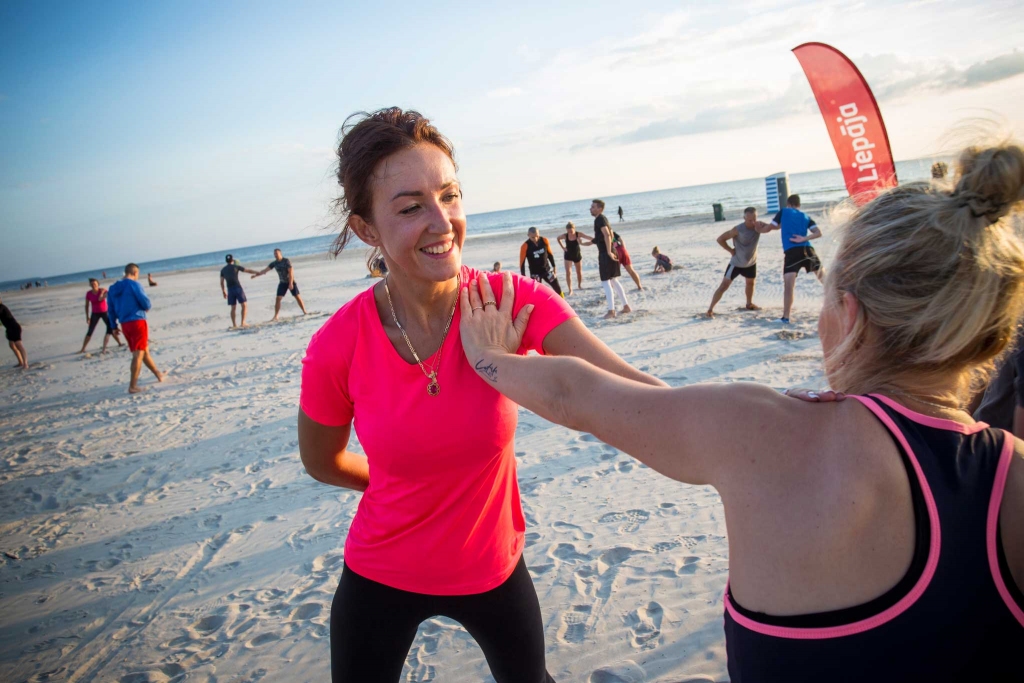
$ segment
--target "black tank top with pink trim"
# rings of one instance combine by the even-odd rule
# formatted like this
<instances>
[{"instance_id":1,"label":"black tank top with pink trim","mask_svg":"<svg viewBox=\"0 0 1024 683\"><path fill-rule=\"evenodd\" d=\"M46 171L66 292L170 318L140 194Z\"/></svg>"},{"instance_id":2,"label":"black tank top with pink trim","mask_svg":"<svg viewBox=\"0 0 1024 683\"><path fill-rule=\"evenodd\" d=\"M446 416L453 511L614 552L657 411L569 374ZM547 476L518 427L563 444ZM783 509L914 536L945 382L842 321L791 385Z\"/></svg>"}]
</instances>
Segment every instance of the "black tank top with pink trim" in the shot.
<instances>
[{"instance_id":1,"label":"black tank top with pink trim","mask_svg":"<svg viewBox=\"0 0 1024 683\"><path fill-rule=\"evenodd\" d=\"M999 534L999 509L1013 452L1013 437L981 423L970 426L917 414L883 396L852 397L862 402L887 426L900 451L910 479L915 518L915 551L908 574L891 590L867 604L827 613L781 617L752 612L735 603L726 587L725 631L731 683L759 681L930 681L1024 681L1024 597L1010 575Z\"/></svg>"}]
</instances>

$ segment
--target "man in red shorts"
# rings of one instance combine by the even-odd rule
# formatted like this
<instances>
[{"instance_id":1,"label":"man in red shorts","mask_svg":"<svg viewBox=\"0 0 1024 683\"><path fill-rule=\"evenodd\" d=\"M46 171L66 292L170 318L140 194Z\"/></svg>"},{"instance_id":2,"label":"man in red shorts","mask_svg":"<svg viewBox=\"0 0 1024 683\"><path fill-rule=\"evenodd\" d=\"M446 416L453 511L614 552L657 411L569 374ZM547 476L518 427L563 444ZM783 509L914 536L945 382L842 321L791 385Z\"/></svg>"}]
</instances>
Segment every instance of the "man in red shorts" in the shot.
<instances>
[{"instance_id":1,"label":"man in red shorts","mask_svg":"<svg viewBox=\"0 0 1024 683\"><path fill-rule=\"evenodd\" d=\"M135 263L129 263L125 268L125 277L112 285L109 289L107 295L108 313L112 326L116 327L119 322L132 354L129 394L142 392L137 384L143 363L151 370L158 382L162 382L166 374L159 371L148 350L148 325L145 312L151 309L151 302L138 282L139 268Z\"/></svg>"}]
</instances>

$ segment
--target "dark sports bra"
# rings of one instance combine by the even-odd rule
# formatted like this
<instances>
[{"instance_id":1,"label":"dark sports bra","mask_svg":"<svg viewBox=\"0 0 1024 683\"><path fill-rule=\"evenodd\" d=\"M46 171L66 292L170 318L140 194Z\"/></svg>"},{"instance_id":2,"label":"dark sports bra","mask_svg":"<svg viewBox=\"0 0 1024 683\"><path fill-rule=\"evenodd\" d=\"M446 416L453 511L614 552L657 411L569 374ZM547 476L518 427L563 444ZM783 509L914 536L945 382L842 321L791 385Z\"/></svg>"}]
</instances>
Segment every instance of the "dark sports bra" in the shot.
<instances>
[{"instance_id":1,"label":"dark sports bra","mask_svg":"<svg viewBox=\"0 0 1024 683\"><path fill-rule=\"evenodd\" d=\"M982 423L970 426L917 414L883 396L856 397L884 423L897 444L910 482L915 520L915 549L909 570L893 589L865 604L825 613L779 617L750 611L737 604L726 589L725 627L730 678L735 683L750 681L904 681L1021 680L1024 673L1024 599L1009 573L998 530L998 513L1013 452L1013 438Z\"/></svg>"}]
</instances>

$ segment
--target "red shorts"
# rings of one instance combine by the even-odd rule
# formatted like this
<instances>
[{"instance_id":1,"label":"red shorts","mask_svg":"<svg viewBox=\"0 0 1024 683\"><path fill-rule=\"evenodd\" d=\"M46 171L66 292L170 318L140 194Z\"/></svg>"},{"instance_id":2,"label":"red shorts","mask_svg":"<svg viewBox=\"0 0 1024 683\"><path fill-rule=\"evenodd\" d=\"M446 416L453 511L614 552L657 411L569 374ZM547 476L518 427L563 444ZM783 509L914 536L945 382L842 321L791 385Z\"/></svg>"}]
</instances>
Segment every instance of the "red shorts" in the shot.
<instances>
[{"instance_id":1,"label":"red shorts","mask_svg":"<svg viewBox=\"0 0 1024 683\"><path fill-rule=\"evenodd\" d=\"M616 254L619 260L620 265L625 266L631 266L631 259L629 254L625 247L621 245L616 245L615 248Z\"/></svg>"},{"instance_id":2,"label":"red shorts","mask_svg":"<svg viewBox=\"0 0 1024 683\"><path fill-rule=\"evenodd\" d=\"M139 321L121 322L121 328L127 341L130 351L134 352L148 349L148 325L146 320L137 320Z\"/></svg>"}]
</instances>

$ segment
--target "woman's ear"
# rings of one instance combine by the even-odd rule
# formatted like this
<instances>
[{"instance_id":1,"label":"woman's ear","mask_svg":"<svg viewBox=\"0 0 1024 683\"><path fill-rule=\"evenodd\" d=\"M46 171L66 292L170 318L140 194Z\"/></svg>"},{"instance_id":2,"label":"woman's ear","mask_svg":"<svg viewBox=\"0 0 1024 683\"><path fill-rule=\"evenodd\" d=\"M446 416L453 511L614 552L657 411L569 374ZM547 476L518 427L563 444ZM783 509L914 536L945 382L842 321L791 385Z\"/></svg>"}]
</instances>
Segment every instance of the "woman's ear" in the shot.
<instances>
[{"instance_id":1,"label":"woman's ear","mask_svg":"<svg viewBox=\"0 0 1024 683\"><path fill-rule=\"evenodd\" d=\"M860 310L860 305L858 300L851 292L844 292L842 296L842 320L844 337L849 336L852 332L856 323Z\"/></svg>"},{"instance_id":2,"label":"woman's ear","mask_svg":"<svg viewBox=\"0 0 1024 683\"><path fill-rule=\"evenodd\" d=\"M361 217L355 214L351 214L348 221L350 226L358 238L366 244L373 247L380 247L381 245L379 234L375 228Z\"/></svg>"}]
</instances>

